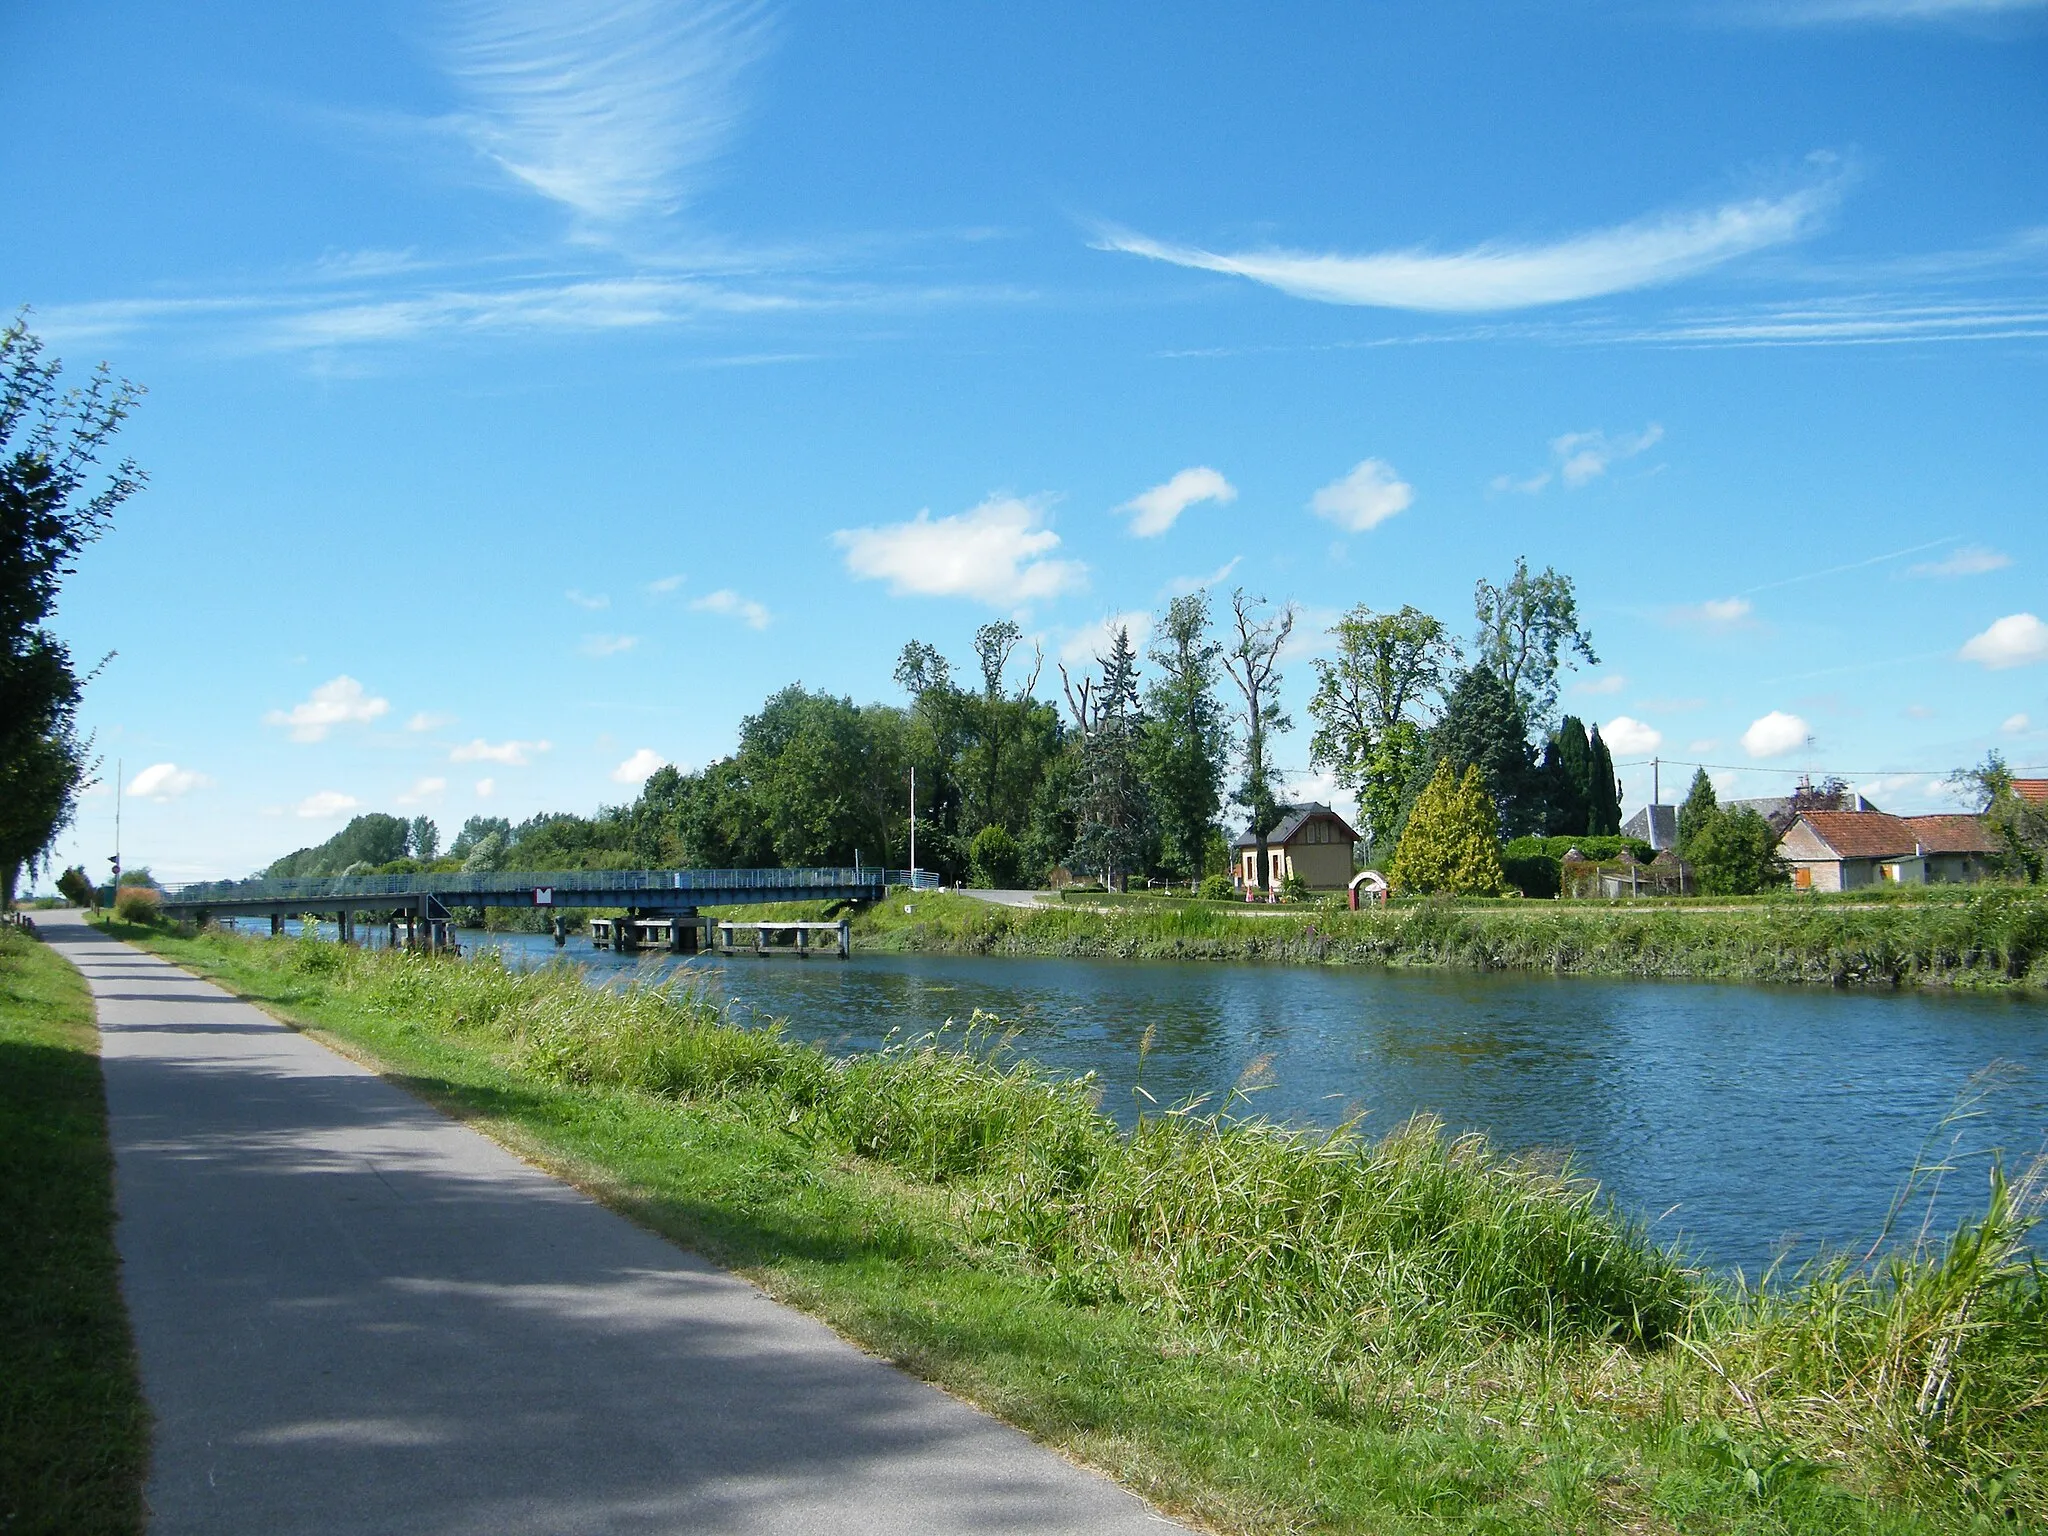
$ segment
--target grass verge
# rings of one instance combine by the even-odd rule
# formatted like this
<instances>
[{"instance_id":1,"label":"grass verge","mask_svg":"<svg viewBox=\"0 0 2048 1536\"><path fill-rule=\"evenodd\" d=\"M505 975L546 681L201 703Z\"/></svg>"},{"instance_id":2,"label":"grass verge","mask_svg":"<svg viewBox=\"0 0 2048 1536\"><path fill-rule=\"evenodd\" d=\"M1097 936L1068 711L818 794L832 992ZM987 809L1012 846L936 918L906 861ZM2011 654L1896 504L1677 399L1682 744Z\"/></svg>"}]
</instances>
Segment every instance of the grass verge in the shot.
<instances>
[{"instance_id":1,"label":"grass verge","mask_svg":"<svg viewBox=\"0 0 2048 1536\"><path fill-rule=\"evenodd\" d=\"M2048 989L2048 890L1986 886L1956 900L1861 907L1788 901L1729 908L1518 901L1482 906L1418 902L1372 913L1306 908L1253 913L1204 901L1170 904L1155 898L1104 911L1057 907L1011 908L944 893L901 894L856 918L856 943L873 950L1114 958L1248 960L1853 985Z\"/></svg>"},{"instance_id":2,"label":"grass verge","mask_svg":"<svg viewBox=\"0 0 2048 1536\"><path fill-rule=\"evenodd\" d=\"M1050 1076L982 1041L925 1041L838 1062L771 1029L736 1029L698 996L654 987L596 990L565 966L534 972L326 944L150 933L151 947L318 1032L655 1228L731 1266L871 1347L1181 1512L1225 1531L1558 1532L1586 1530L1857 1533L2032 1528L2048 1519L2048 1304L2024 1243L2042 1191L2019 1178L1952 1242L1911 1245L1884 1267L1837 1263L1764 1297L1734 1291L1655 1247L1581 1183L1421 1124L1382 1141L1291 1133L1259 1122L1161 1115L1125 1135L1095 1110L1089 1084Z\"/></svg>"},{"instance_id":3,"label":"grass verge","mask_svg":"<svg viewBox=\"0 0 2048 1536\"><path fill-rule=\"evenodd\" d=\"M112 1168L93 1008L83 980L58 954L11 929L0 929L0 1311L0 1532L78 1536L138 1532L143 1528L141 1487L147 1459L148 1423L119 1287L113 1228Z\"/></svg>"}]
</instances>

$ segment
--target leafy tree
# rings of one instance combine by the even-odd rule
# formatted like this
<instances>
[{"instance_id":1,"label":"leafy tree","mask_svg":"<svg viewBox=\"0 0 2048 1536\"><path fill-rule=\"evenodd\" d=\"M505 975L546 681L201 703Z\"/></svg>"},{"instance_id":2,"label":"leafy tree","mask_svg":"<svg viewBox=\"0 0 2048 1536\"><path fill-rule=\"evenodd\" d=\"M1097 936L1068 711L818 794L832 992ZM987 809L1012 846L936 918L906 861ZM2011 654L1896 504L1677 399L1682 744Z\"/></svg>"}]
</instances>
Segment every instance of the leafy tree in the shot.
<instances>
[{"instance_id":1,"label":"leafy tree","mask_svg":"<svg viewBox=\"0 0 2048 1536\"><path fill-rule=\"evenodd\" d=\"M1533 757L1527 739L1527 719L1516 696L1497 674L1484 665L1474 665L1457 675L1441 719L1430 735L1432 766L1444 766L1460 776L1467 767L1476 768L1496 808L1499 825L1512 836L1535 830L1541 823L1541 806Z\"/></svg>"},{"instance_id":2,"label":"leafy tree","mask_svg":"<svg viewBox=\"0 0 2048 1536\"><path fill-rule=\"evenodd\" d=\"M512 833L511 823L505 818L476 815L466 820L448 851L451 858L465 858L477 844L492 833L499 834L501 845L509 843Z\"/></svg>"},{"instance_id":3,"label":"leafy tree","mask_svg":"<svg viewBox=\"0 0 2048 1536\"><path fill-rule=\"evenodd\" d=\"M1389 869L1389 880L1398 892L1418 894L1493 894L1504 886L1497 813L1483 776L1477 766L1466 766L1461 779L1447 761L1440 763L1410 813Z\"/></svg>"},{"instance_id":4,"label":"leafy tree","mask_svg":"<svg viewBox=\"0 0 2048 1536\"><path fill-rule=\"evenodd\" d=\"M1997 862L2006 877L2037 883L2048 877L2048 805L2026 801L2015 788L2014 778L2001 753L1993 749L1977 767L1956 770L1949 777L1950 787L1987 821L2001 847Z\"/></svg>"},{"instance_id":5,"label":"leafy tree","mask_svg":"<svg viewBox=\"0 0 2048 1536\"><path fill-rule=\"evenodd\" d=\"M1691 844L1690 861L1700 892L1711 895L1747 895L1787 883L1790 874L1776 852L1778 838L1768 822L1755 811L1744 808L1731 811L1717 808L1695 829Z\"/></svg>"},{"instance_id":6,"label":"leafy tree","mask_svg":"<svg viewBox=\"0 0 2048 1536\"><path fill-rule=\"evenodd\" d=\"M1680 859L1692 860L1692 843L1698 833L1719 810L1717 795L1705 768L1697 768L1687 795L1679 808L1677 819L1677 851Z\"/></svg>"},{"instance_id":7,"label":"leafy tree","mask_svg":"<svg viewBox=\"0 0 2048 1536\"><path fill-rule=\"evenodd\" d=\"M1479 626L1476 641L1479 663L1490 669L1516 696L1529 720L1539 724L1549 721L1557 700L1560 668L1572 665L1571 652L1590 665L1599 665L1589 634L1579 626L1573 582L1550 567L1532 578L1525 557L1518 557L1513 575L1500 587L1482 578L1475 587L1475 608Z\"/></svg>"},{"instance_id":8,"label":"leafy tree","mask_svg":"<svg viewBox=\"0 0 2048 1536\"><path fill-rule=\"evenodd\" d=\"M63 390L61 363L43 358L43 343L27 330L24 311L0 335L0 906L11 906L20 870L36 866L74 814L77 794L93 771L90 743L76 732L76 714L83 687L66 646L45 628L64 578L74 573L79 553L107 530L117 507L142 487L145 477L132 461L124 460L94 489L94 466L142 393L135 384L113 381L103 363L82 388Z\"/></svg>"},{"instance_id":9,"label":"leafy tree","mask_svg":"<svg viewBox=\"0 0 2048 1536\"><path fill-rule=\"evenodd\" d=\"M1081 748L1073 863L1100 875L1105 889L1122 889L1131 871L1142 866L1151 834L1150 817L1139 761L1144 722L1139 702L1135 657L1127 628L1118 628L1109 657L1099 659L1103 671L1095 693L1094 719Z\"/></svg>"},{"instance_id":10,"label":"leafy tree","mask_svg":"<svg viewBox=\"0 0 2048 1536\"><path fill-rule=\"evenodd\" d=\"M1211 636L1208 594L1198 591L1171 600L1148 655L1158 673L1146 692L1144 724L1139 748L1140 770L1159 833L1161 869L1172 879L1193 879L1201 876L1222 805L1222 787L1230 742L1228 722L1214 691L1221 678L1221 647Z\"/></svg>"},{"instance_id":11,"label":"leafy tree","mask_svg":"<svg viewBox=\"0 0 2048 1536\"><path fill-rule=\"evenodd\" d=\"M304 878L338 874L350 865L362 863L374 868L401 858L406 854L412 826L407 820L381 813L367 813L352 819L344 828L319 846L299 849L273 862L263 873L272 878Z\"/></svg>"},{"instance_id":12,"label":"leafy tree","mask_svg":"<svg viewBox=\"0 0 2048 1536\"><path fill-rule=\"evenodd\" d=\"M1308 709L1317 723L1310 750L1311 763L1328 771L1357 794L1369 839L1376 846L1393 842L1405 786L1425 745L1420 715L1431 695L1442 692L1445 670L1457 653L1441 621L1408 605L1397 613L1377 614L1361 603L1340 618L1329 634L1336 643L1335 657L1314 661L1319 683Z\"/></svg>"},{"instance_id":13,"label":"leafy tree","mask_svg":"<svg viewBox=\"0 0 2048 1536\"><path fill-rule=\"evenodd\" d=\"M462 867L465 873L494 872L505 868L508 855L508 839L506 835L494 829L487 832L468 848Z\"/></svg>"},{"instance_id":14,"label":"leafy tree","mask_svg":"<svg viewBox=\"0 0 2048 1536\"><path fill-rule=\"evenodd\" d=\"M98 904L97 891L81 866L73 866L65 869L57 878L56 887L59 893L74 906L96 908Z\"/></svg>"},{"instance_id":15,"label":"leafy tree","mask_svg":"<svg viewBox=\"0 0 2048 1536\"><path fill-rule=\"evenodd\" d=\"M408 838L408 849L413 857L423 862L432 862L439 852L439 829L432 818L423 814L412 818Z\"/></svg>"},{"instance_id":16,"label":"leafy tree","mask_svg":"<svg viewBox=\"0 0 2048 1536\"><path fill-rule=\"evenodd\" d=\"M1588 833L1594 835L1618 835L1621 823L1620 786L1611 755L1596 724L1590 732L1588 773L1586 788Z\"/></svg>"},{"instance_id":17,"label":"leafy tree","mask_svg":"<svg viewBox=\"0 0 2048 1536\"><path fill-rule=\"evenodd\" d=\"M1257 850L1257 874L1261 891L1271 889L1267 835L1281 818L1275 790L1275 774L1268 752L1269 738L1292 728L1292 721L1279 706L1278 695L1282 680L1277 664L1297 617L1291 604L1276 615L1266 615L1266 598L1250 596L1240 587L1232 595L1233 636L1225 643L1222 660L1241 696L1240 733L1244 773L1233 799L1246 809Z\"/></svg>"},{"instance_id":18,"label":"leafy tree","mask_svg":"<svg viewBox=\"0 0 2048 1536\"><path fill-rule=\"evenodd\" d=\"M982 888L999 890L1016 888L1023 851L1016 840L1001 826L992 824L979 831L970 844L970 862L974 884Z\"/></svg>"}]
</instances>

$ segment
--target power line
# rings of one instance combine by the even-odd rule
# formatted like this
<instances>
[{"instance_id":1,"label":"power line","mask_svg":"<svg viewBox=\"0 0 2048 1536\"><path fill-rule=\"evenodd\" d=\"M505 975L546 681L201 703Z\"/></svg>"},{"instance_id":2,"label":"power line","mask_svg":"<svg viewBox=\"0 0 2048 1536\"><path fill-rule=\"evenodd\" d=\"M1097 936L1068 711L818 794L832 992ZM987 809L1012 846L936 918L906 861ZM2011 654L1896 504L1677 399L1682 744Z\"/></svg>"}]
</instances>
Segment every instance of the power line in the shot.
<instances>
[{"instance_id":1,"label":"power line","mask_svg":"<svg viewBox=\"0 0 2048 1536\"><path fill-rule=\"evenodd\" d=\"M1660 758L1620 761L1615 766L1651 766L1659 764L1752 773L1774 773L1810 777L1813 770L1793 767L1779 767L1748 764L1743 765L1719 764L1677 759ZM1839 776L1853 776L1863 778L1920 776L1945 778L1951 770L1942 768L1895 768L1875 770L1856 770L1836 768L1826 771ZM2014 772L2048 771L2048 764L2021 765L2007 765Z\"/></svg>"}]
</instances>

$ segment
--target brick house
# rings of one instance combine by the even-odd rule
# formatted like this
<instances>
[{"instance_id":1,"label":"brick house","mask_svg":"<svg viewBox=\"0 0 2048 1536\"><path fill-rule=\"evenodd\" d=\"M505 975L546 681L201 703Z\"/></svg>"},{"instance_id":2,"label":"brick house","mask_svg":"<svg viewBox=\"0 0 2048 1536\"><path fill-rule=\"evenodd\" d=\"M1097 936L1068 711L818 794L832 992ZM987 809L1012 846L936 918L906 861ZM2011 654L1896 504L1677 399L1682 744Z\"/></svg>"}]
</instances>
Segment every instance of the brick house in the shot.
<instances>
[{"instance_id":1,"label":"brick house","mask_svg":"<svg viewBox=\"0 0 2048 1536\"><path fill-rule=\"evenodd\" d=\"M1981 817L1960 814L1897 816L1874 810L1836 811L1813 810L1800 813L1779 839L1777 853L1791 869L1795 889L1837 892L1884 884L1966 883L1984 879L1999 848L1992 833Z\"/></svg>"}]
</instances>

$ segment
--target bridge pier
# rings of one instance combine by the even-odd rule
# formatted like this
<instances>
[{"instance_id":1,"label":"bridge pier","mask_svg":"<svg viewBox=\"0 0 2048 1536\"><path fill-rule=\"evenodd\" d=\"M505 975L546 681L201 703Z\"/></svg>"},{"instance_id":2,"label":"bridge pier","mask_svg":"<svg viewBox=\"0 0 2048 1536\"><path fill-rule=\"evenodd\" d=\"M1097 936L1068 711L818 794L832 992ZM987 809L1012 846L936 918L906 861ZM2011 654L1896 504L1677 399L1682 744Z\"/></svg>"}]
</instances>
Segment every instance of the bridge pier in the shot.
<instances>
[{"instance_id":1,"label":"bridge pier","mask_svg":"<svg viewBox=\"0 0 2048 1536\"><path fill-rule=\"evenodd\" d=\"M284 932L284 918L282 912L272 911L269 918L271 938L277 938L282 937Z\"/></svg>"}]
</instances>

